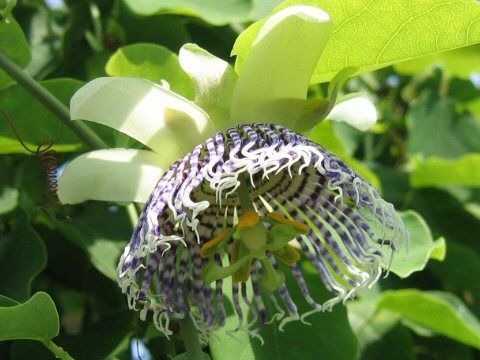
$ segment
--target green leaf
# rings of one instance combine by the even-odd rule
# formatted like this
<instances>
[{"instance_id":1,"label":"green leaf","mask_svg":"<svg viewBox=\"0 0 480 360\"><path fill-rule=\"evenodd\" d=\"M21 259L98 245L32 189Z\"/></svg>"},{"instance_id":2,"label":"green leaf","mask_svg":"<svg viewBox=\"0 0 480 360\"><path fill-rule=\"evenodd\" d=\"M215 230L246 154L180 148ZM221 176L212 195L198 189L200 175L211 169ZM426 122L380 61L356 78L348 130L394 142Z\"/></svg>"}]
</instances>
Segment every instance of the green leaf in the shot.
<instances>
[{"instance_id":1,"label":"green leaf","mask_svg":"<svg viewBox=\"0 0 480 360\"><path fill-rule=\"evenodd\" d=\"M6 340L27 339L42 341L46 341L57 336L59 332L59 320L57 311L54 303L48 294L43 292L39 292L34 295L25 303L7 307L0 307L0 341Z\"/></svg>"},{"instance_id":2,"label":"green leaf","mask_svg":"<svg viewBox=\"0 0 480 360\"><path fill-rule=\"evenodd\" d=\"M405 225L410 235L410 245L408 249L404 245L395 256L392 264L390 270L394 273L402 278L408 277L414 272L423 270L426 266L428 261L433 256L437 259L443 260L445 253L445 240L441 239L434 241L430 230L424 219L417 213L413 211L408 211L400 214L401 218Z\"/></svg>"},{"instance_id":3,"label":"green leaf","mask_svg":"<svg viewBox=\"0 0 480 360\"><path fill-rule=\"evenodd\" d=\"M446 158L454 158L469 152L480 151L480 121L469 114L460 115L456 113L455 102L450 99L444 97L440 97L431 90L427 90L411 105L406 117L407 126L409 133L407 145L410 155L419 154L425 157L436 156Z\"/></svg>"},{"instance_id":4,"label":"green leaf","mask_svg":"<svg viewBox=\"0 0 480 360\"><path fill-rule=\"evenodd\" d=\"M244 360L249 359L261 360L268 359L296 359L300 356L304 360L317 359L320 350L324 359L353 359L357 351L357 341L348 324L345 307L338 305L332 311L313 314L305 320L313 325L309 326L298 321L291 322L286 325L283 332L278 329L278 322L267 324L260 334L265 342L263 346L258 339L249 339L248 333L240 332L231 335L224 329L219 330L211 337L210 346L213 360L229 358L230 354L236 354L235 358ZM319 278L309 268L304 270L304 276L311 292L317 301L321 302L331 298L331 294L327 292ZM296 303L301 314L311 309L303 299L303 295L290 274L286 271L287 285L292 298ZM275 314L275 309L266 301L267 310L271 314ZM235 324L234 316L230 316L228 325Z\"/></svg>"},{"instance_id":5,"label":"green leaf","mask_svg":"<svg viewBox=\"0 0 480 360\"><path fill-rule=\"evenodd\" d=\"M18 203L18 197L19 193L17 189L8 187L4 187L0 189L0 215L7 213L15 209Z\"/></svg>"},{"instance_id":6,"label":"green leaf","mask_svg":"<svg viewBox=\"0 0 480 360\"><path fill-rule=\"evenodd\" d=\"M5 236L0 236L0 293L20 301L24 301L30 297L31 285L34 278L45 268L47 260L45 247L41 239L29 224L27 216L22 212L12 221L12 228L11 233Z\"/></svg>"},{"instance_id":7,"label":"green leaf","mask_svg":"<svg viewBox=\"0 0 480 360\"><path fill-rule=\"evenodd\" d=\"M78 138L67 126L61 123L59 119L49 112L44 106L34 99L18 85L14 85L0 91L0 109L2 109L10 116L16 127L20 136L31 149L35 150L39 144L48 139L54 140L54 149L57 151L71 151L79 149L83 146ZM74 92L82 86L82 82L70 79L56 79L42 82L43 85L65 104L68 105L70 99ZM24 153L26 152L14 136L13 132L8 123L3 119L0 120L0 153Z\"/></svg>"},{"instance_id":8,"label":"green leaf","mask_svg":"<svg viewBox=\"0 0 480 360\"><path fill-rule=\"evenodd\" d=\"M31 60L31 56L28 43L19 25L13 18L9 17L9 18L0 20L0 51L19 66L23 68L27 66ZM0 88L13 83L13 80L2 70L0 70Z\"/></svg>"},{"instance_id":9,"label":"green leaf","mask_svg":"<svg viewBox=\"0 0 480 360\"><path fill-rule=\"evenodd\" d=\"M453 295L449 293L439 292L430 292L413 289L405 289L407 290L388 291L383 294L379 302L379 310L387 310L399 314L402 318L406 319L441 335L443 335L463 343L480 349L480 323L468 309L465 304Z\"/></svg>"},{"instance_id":10,"label":"green leaf","mask_svg":"<svg viewBox=\"0 0 480 360\"><path fill-rule=\"evenodd\" d=\"M425 160L417 158L414 162L414 167L410 178L410 182L412 186L416 188L438 186L436 187L452 186L480 187L480 154L476 153L469 153L453 160L434 157Z\"/></svg>"},{"instance_id":11,"label":"green leaf","mask_svg":"<svg viewBox=\"0 0 480 360\"><path fill-rule=\"evenodd\" d=\"M220 25L230 23L243 22L249 18L249 14L252 8L251 0L211 0L207 2L198 0L124 0L125 4L135 13L139 15L146 16L162 13L170 13L186 15L198 17L214 25Z\"/></svg>"},{"instance_id":12,"label":"green leaf","mask_svg":"<svg viewBox=\"0 0 480 360\"><path fill-rule=\"evenodd\" d=\"M170 84L171 90L193 100L194 94L194 86L188 75L180 67L177 55L166 48L162 46L154 44L135 44L123 47L117 50L110 58L106 66L106 71L109 76L130 77L135 77L144 78L159 83L164 79Z\"/></svg>"},{"instance_id":13,"label":"green leaf","mask_svg":"<svg viewBox=\"0 0 480 360\"><path fill-rule=\"evenodd\" d=\"M401 0L394 3L388 0L348 0L340 1L318 0L288 0L274 10L274 12L291 5L309 5L321 7L332 16L335 22L334 32L318 64L311 80L312 83L326 82L332 79L338 71L347 66L355 66L360 68L360 72L371 71L402 61L466 46L480 42L480 24L477 20L480 16L480 5L474 0L448 0L440 3L436 0L424 0L420 2ZM261 23L255 23L240 35L236 42L232 53L237 56L236 68L241 70L261 26Z\"/></svg>"},{"instance_id":14,"label":"green leaf","mask_svg":"<svg viewBox=\"0 0 480 360\"><path fill-rule=\"evenodd\" d=\"M474 45L442 53L431 55L408 61L400 63L395 65L395 69L398 73L406 75L415 75L428 68L434 66L439 66L443 68L449 76L468 79L472 73L480 70L480 46Z\"/></svg>"}]
</instances>

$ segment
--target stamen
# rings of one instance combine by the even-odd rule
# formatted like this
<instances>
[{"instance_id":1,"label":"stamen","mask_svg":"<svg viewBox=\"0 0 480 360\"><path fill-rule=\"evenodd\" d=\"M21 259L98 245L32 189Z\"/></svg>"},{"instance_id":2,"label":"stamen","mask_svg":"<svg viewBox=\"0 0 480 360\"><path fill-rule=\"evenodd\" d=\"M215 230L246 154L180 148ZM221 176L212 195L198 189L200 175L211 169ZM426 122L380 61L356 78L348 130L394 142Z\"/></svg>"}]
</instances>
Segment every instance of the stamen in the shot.
<instances>
[{"instance_id":1,"label":"stamen","mask_svg":"<svg viewBox=\"0 0 480 360\"><path fill-rule=\"evenodd\" d=\"M309 230L308 226L305 224L298 221L292 220L286 218L280 214L275 212L271 212L267 214L267 217L271 218L278 222L291 226L301 231L299 232L303 234L308 234Z\"/></svg>"},{"instance_id":2,"label":"stamen","mask_svg":"<svg viewBox=\"0 0 480 360\"><path fill-rule=\"evenodd\" d=\"M241 215L240 220L237 226L237 230L241 230L248 227L252 227L259 223L260 219L260 217L256 211L246 211Z\"/></svg>"},{"instance_id":3,"label":"stamen","mask_svg":"<svg viewBox=\"0 0 480 360\"><path fill-rule=\"evenodd\" d=\"M207 242L201 247L200 252L201 257L204 258L208 257L214 254L218 250L218 246L217 245L222 242L227 242L233 235L234 230L230 228L225 228L227 229L222 230L217 236ZM210 250L215 250L213 251Z\"/></svg>"}]
</instances>

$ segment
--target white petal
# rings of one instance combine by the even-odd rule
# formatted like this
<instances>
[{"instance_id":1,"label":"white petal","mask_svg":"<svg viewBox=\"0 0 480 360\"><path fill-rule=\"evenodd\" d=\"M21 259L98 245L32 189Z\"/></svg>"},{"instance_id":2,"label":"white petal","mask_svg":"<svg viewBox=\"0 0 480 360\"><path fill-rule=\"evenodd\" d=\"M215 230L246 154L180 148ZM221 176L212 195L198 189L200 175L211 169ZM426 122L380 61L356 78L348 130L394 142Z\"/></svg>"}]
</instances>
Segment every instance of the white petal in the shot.
<instances>
[{"instance_id":1,"label":"white petal","mask_svg":"<svg viewBox=\"0 0 480 360\"><path fill-rule=\"evenodd\" d=\"M104 77L93 80L77 91L71 100L70 108L72 120L83 119L103 124L118 130L136 139L161 154L172 162L181 157L214 133L215 129L207 114L193 103L166 88L144 79L130 78L108 78Z\"/></svg>"},{"instance_id":2,"label":"white petal","mask_svg":"<svg viewBox=\"0 0 480 360\"><path fill-rule=\"evenodd\" d=\"M81 155L68 164L60 177L58 184L58 197L63 204L72 204L90 200L96 200L126 202L146 202L153 189L163 173L160 156L152 151L127 149L109 149L94 151Z\"/></svg>"},{"instance_id":3,"label":"white petal","mask_svg":"<svg viewBox=\"0 0 480 360\"><path fill-rule=\"evenodd\" d=\"M194 44L186 44L180 49L179 56L179 61L182 68L191 78L195 84L195 103L207 112L218 129L226 129L229 125L229 113L233 89L237 79L237 75L233 68L225 61L216 57L205 50Z\"/></svg>"},{"instance_id":4,"label":"white petal","mask_svg":"<svg viewBox=\"0 0 480 360\"><path fill-rule=\"evenodd\" d=\"M280 11L269 18L262 27L254 43L246 60L234 91L231 110L232 120L237 123L248 122L273 122L292 127L299 118L302 110L298 107L280 106L278 104L288 104L284 99L305 99L312 74L323 50L332 32L333 22L329 15L321 9L311 6L291 6Z\"/></svg>"},{"instance_id":5,"label":"white petal","mask_svg":"<svg viewBox=\"0 0 480 360\"><path fill-rule=\"evenodd\" d=\"M375 107L373 103L370 99L363 97L356 97L343 101L336 105L328 115L326 119L344 122L362 131L365 131L369 129L375 124L378 119L378 115Z\"/></svg>"}]
</instances>

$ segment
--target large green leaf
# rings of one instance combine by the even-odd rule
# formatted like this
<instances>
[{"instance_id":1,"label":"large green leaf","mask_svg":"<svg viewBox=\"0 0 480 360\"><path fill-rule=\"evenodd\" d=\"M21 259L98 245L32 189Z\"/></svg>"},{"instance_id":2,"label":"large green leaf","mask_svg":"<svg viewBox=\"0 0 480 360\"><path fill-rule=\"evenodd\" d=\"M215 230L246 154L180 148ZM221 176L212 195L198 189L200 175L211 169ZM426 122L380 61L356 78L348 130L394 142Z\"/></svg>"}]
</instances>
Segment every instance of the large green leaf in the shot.
<instances>
[{"instance_id":1,"label":"large green leaf","mask_svg":"<svg viewBox=\"0 0 480 360\"><path fill-rule=\"evenodd\" d=\"M413 289L405 289L407 290L388 291L383 294L379 302L378 306L380 310L387 310L398 314L403 318L436 333L449 337L463 343L480 349L480 323L468 309L465 304L453 295L449 293L439 292L430 292Z\"/></svg>"},{"instance_id":2,"label":"large green leaf","mask_svg":"<svg viewBox=\"0 0 480 360\"><path fill-rule=\"evenodd\" d=\"M435 156L446 158L454 158L469 152L480 151L480 121L472 116L465 114L461 115L457 114L455 107L455 102L448 98L440 97L431 90L426 90L411 106L406 118L409 133L407 145L410 154L419 154L426 157Z\"/></svg>"},{"instance_id":3,"label":"large green leaf","mask_svg":"<svg viewBox=\"0 0 480 360\"><path fill-rule=\"evenodd\" d=\"M31 285L34 278L45 268L47 260L45 247L41 239L29 224L27 216L23 212L19 212L12 222L12 229L10 233L0 237L0 293L20 301L25 301L30 297Z\"/></svg>"},{"instance_id":4,"label":"large green leaf","mask_svg":"<svg viewBox=\"0 0 480 360\"><path fill-rule=\"evenodd\" d=\"M106 66L106 71L109 76L132 77L144 78L159 83L164 79L168 82L172 90L190 99L194 99L194 85L187 74L183 71L179 64L177 55L164 47L154 44L136 44L123 47L117 50L110 58Z\"/></svg>"},{"instance_id":5,"label":"large green leaf","mask_svg":"<svg viewBox=\"0 0 480 360\"><path fill-rule=\"evenodd\" d=\"M161 13L171 13L195 16L215 25L220 25L229 23L242 22L248 19L252 6L251 0L211 0L206 2L198 0L124 0L125 4L136 14L146 16Z\"/></svg>"},{"instance_id":6,"label":"large green leaf","mask_svg":"<svg viewBox=\"0 0 480 360\"><path fill-rule=\"evenodd\" d=\"M300 355L302 359L318 359L319 351L324 359L353 359L357 351L357 341L348 323L345 308L341 305L337 305L332 312L325 312L312 315L305 320L313 325L309 326L299 321L292 322L286 325L283 332L278 329L278 322L268 323L260 333L265 342L263 346L258 339L249 339L248 334L241 332L232 336L224 329L217 332L211 337L210 344L211 353L214 360L228 358L233 354L238 354L234 357L242 360L253 359L257 360L270 359L297 359ZM329 299L332 295L327 292L319 278L314 273L310 266L305 266L304 275L312 295L320 302ZM287 285L292 298L296 303L300 313L311 310L305 301L298 286L291 276L287 274ZM275 309L267 302L267 309L271 314L275 313ZM232 315L229 319L229 326L236 321Z\"/></svg>"},{"instance_id":7,"label":"large green leaf","mask_svg":"<svg viewBox=\"0 0 480 360\"><path fill-rule=\"evenodd\" d=\"M0 307L0 340L28 339L42 341L46 341L57 336L59 331L59 320L55 305L49 295L43 292L38 292L29 300L25 303L7 307Z\"/></svg>"},{"instance_id":8,"label":"large green leaf","mask_svg":"<svg viewBox=\"0 0 480 360\"><path fill-rule=\"evenodd\" d=\"M19 25L13 18L9 17L8 19L0 19L0 52L1 52L18 65L23 68L27 66L31 60L31 56L28 43ZM0 70L0 89L14 81L2 70Z\"/></svg>"},{"instance_id":9,"label":"large green leaf","mask_svg":"<svg viewBox=\"0 0 480 360\"><path fill-rule=\"evenodd\" d=\"M422 217L417 213L413 211L408 211L400 214L401 218L405 225L410 235L410 243L408 249L405 245L395 256L390 270L397 275L403 278L407 277L414 272L423 270L431 257L435 258L439 260L443 260L446 251L445 244L443 237L436 241L433 240L431 232L428 226Z\"/></svg>"},{"instance_id":10,"label":"large green leaf","mask_svg":"<svg viewBox=\"0 0 480 360\"><path fill-rule=\"evenodd\" d=\"M35 100L18 85L14 85L0 91L0 109L4 110L12 119L22 139L35 151L37 145L48 139L54 140L54 148L58 151L70 151L78 149L82 147L81 141L78 138L67 126L63 124L39 102ZM57 79L42 82L42 84L65 104L68 105L71 96L82 86L82 82L70 79ZM15 137L12 130L4 119L0 120L0 153L10 153L25 152Z\"/></svg>"},{"instance_id":11,"label":"large green leaf","mask_svg":"<svg viewBox=\"0 0 480 360\"><path fill-rule=\"evenodd\" d=\"M359 67L361 72L375 70L401 61L462 47L480 42L480 24L477 20L480 15L480 5L474 0L448 0L440 3L436 0L425 0L416 2L401 0L393 2L386 0L346 0L340 1L318 0L288 0L274 10L277 11L290 5L311 5L320 7L329 13L336 23L333 34L319 62L311 80L313 83L330 81L340 70L347 66ZM241 34L234 46L233 54L238 56L236 66L240 70L263 23L259 22L254 24Z\"/></svg>"},{"instance_id":12,"label":"large green leaf","mask_svg":"<svg viewBox=\"0 0 480 360\"><path fill-rule=\"evenodd\" d=\"M414 162L414 167L410 179L412 186L418 188L436 186L441 187L454 185L459 186L480 187L480 153L471 153L462 156L456 159L445 159L433 157L426 160L418 159Z\"/></svg>"}]
</instances>

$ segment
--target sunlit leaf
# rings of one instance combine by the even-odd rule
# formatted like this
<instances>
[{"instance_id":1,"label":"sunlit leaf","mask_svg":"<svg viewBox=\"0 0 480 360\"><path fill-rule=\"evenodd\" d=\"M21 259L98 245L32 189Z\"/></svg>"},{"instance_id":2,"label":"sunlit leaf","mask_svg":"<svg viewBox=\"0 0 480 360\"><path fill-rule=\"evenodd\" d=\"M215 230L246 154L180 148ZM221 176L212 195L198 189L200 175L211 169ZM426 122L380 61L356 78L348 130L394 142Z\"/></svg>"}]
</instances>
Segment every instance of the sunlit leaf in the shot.
<instances>
[{"instance_id":1,"label":"sunlit leaf","mask_svg":"<svg viewBox=\"0 0 480 360\"><path fill-rule=\"evenodd\" d=\"M414 167L410 179L412 186L417 187L427 187L436 186L441 187L454 185L459 186L480 187L480 154L474 153L470 153L455 159L445 159L433 157L425 160L417 159L414 163Z\"/></svg>"},{"instance_id":2,"label":"sunlit leaf","mask_svg":"<svg viewBox=\"0 0 480 360\"><path fill-rule=\"evenodd\" d=\"M407 277L414 272L423 270L432 256L439 260L443 260L445 256L445 240L441 239L434 241L430 230L427 224L419 214L413 211L408 211L400 214L401 218L405 225L410 235L410 243L408 248L404 245L395 256L390 270L397 275L403 278Z\"/></svg>"},{"instance_id":3,"label":"sunlit leaf","mask_svg":"<svg viewBox=\"0 0 480 360\"><path fill-rule=\"evenodd\" d=\"M334 32L318 64L311 82L326 82L332 79L338 71L347 66L358 66L361 72L377 69L405 60L462 47L480 42L480 24L477 20L480 15L480 5L474 0L465 0L459 1L451 0L440 3L435 0L427 0L416 2L401 0L393 3L387 0L353 0L339 1L317 0L290 0L281 4L275 11L288 6L299 4L317 6L328 12L335 22ZM237 56L236 67L241 70L261 25L260 23L255 23L240 35L232 52Z\"/></svg>"},{"instance_id":4,"label":"sunlit leaf","mask_svg":"<svg viewBox=\"0 0 480 360\"><path fill-rule=\"evenodd\" d=\"M439 334L449 337L465 344L480 348L480 323L477 319L460 300L451 294L442 292L430 292L413 289L405 289L407 290L388 291L383 294L379 304L379 309L386 310L399 314L402 317Z\"/></svg>"},{"instance_id":5,"label":"sunlit leaf","mask_svg":"<svg viewBox=\"0 0 480 360\"><path fill-rule=\"evenodd\" d=\"M234 22L242 22L248 19L252 6L250 0L215 0L206 2L197 0L124 0L128 7L134 12L139 15L146 16L161 13L171 13L194 16L198 17L213 24L218 25Z\"/></svg>"},{"instance_id":6,"label":"sunlit leaf","mask_svg":"<svg viewBox=\"0 0 480 360\"><path fill-rule=\"evenodd\" d=\"M13 306L5 307L0 307L0 340L30 339L41 341L45 341L57 336L59 331L59 320L55 305L49 295L43 292L37 292L31 299L24 303Z\"/></svg>"},{"instance_id":7,"label":"sunlit leaf","mask_svg":"<svg viewBox=\"0 0 480 360\"><path fill-rule=\"evenodd\" d=\"M468 79L472 73L480 70L480 46L476 45L462 48L438 54L427 56L412 60L400 63L395 65L395 70L401 74L414 75L429 67L436 66L442 67L446 71L448 75L458 77L465 79Z\"/></svg>"},{"instance_id":8,"label":"sunlit leaf","mask_svg":"<svg viewBox=\"0 0 480 360\"><path fill-rule=\"evenodd\" d=\"M170 86L171 90L182 95L187 98L193 99L194 95L194 85L188 76L182 69L179 64L177 55L164 47L154 44L135 44L123 47L117 50L110 58L106 66L106 71L108 75L122 77L137 77L147 79L161 84L162 80L167 81Z\"/></svg>"}]
</instances>

